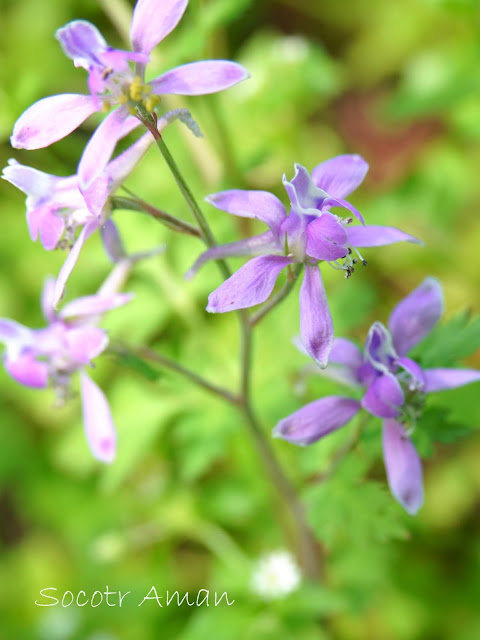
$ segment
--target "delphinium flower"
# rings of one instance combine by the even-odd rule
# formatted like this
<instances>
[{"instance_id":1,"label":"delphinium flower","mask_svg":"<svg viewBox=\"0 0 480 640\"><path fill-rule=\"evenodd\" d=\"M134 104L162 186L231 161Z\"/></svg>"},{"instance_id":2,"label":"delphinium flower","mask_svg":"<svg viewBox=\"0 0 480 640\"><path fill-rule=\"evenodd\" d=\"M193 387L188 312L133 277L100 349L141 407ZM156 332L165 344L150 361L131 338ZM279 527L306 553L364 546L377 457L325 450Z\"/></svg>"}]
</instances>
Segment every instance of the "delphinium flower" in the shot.
<instances>
[{"instance_id":1,"label":"delphinium flower","mask_svg":"<svg viewBox=\"0 0 480 640\"><path fill-rule=\"evenodd\" d=\"M391 493L409 514L415 515L424 501L421 460L409 436L422 412L427 394L480 381L480 371L469 369L439 368L423 369L406 354L429 333L441 317L443 309L443 295L440 283L433 278L428 278L395 307L389 318L388 329L380 322L374 322L368 333L363 353L351 340L340 338L335 339L330 357L330 365L321 373L354 388L365 391L361 401L341 396L328 396L312 402L279 422L274 431L274 435L297 445L309 445L345 425L362 408L383 420L382 438L384 462Z\"/></svg>"},{"instance_id":2,"label":"delphinium flower","mask_svg":"<svg viewBox=\"0 0 480 640\"><path fill-rule=\"evenodd\" d=\"M40 329L30 329L10 319L0 318L0 341L6 347L3 359L6 371L18 382L29 387L41 389L52 386L60 403L70 397L71 379L74 374L79 373L85 431L88 443L94 456L102 462L113 462L116 449L116 434L109 406L103 393L86 372L87 367L106 349L109 340L105 331L96 326L104 313L128 303L133 294L109 292L105 286L101 293L76 299L66 304L59 313L53 311L52 302L54 287L54 279L47 279L42 296L42 310L48 325Z\"/></svg>"},{"instance_id":3,"label":"delphinium flower","mask_svg":"<svg viewBox=\"0 0 480 640\"><path fill-rule=\"evenodd\" d=\"M253 591L265 600L272 600L284 598L299 587L301 580L301 575L300 570L293 556L288 551L280 550L267 554L260 559L253 573L251 586Z\"/></svg>"},{"instance_id":4,"label":"delphinium flower","mask_svg":"<svg viewBox=\"0 0 480 640\"><path fill-rule=\"evenodd\" d=\"M419 242L414 237L395 228L384 226L364 226L361 214L345 199L363 180L369 166L359 155L341 155L320 164L309 174L305 168L297 164L294 178L290 181L283 177L283 182L291 203L289 215L281 201L271 193L263 191L230 190L208 196L206 200L219 209L238 216L258 219L269 227L269 231L251 238L215 247L203 253L186 276L191 277L202 264L212 259L236 256L256 256L237 271L209 296L207 311L219 313L250 307L264 302L271 294L279 274L284 268L295 263L304 263L305 272L300 291L300 333L305 349L321 367L326 366L333 341L333 326L326 295L318 264L324 261L350 278L357 263L367 265L358 248L380 246L402 241ZM344 219L330 212L330 207L342 207L348 214ZM353 216L361 222L362 226L351 226Z\"/></svg>"},{"instance_id":5,"label":"delphinium flower","mask_svg":"<svg viewBox=\"0 0 480 640\"><path fill-rule=\"evenodd\" d=\"M62 177L51 175L12 160L3 171L2 177L26 193L27 223L32 240L39 239L45 249L50 250L58 248L70 249L69 253L58 277L52 304L57 305L64 291L67 280L74 267L84 243L90 235L103 226L111 211L107 204L108 196L120 187L148 149L153 140L151 134L146 134L109 163L105 169L86 190L82 189L77 175Z\"/></svg>"},{"instance_id":6,"label":"delphinium flower","mask_svg":"<svg viewBox=\"0 0 480 640\"><path fill-rule=\"evenodd\" d=\"M56 35L65 54L73 60L75 66L85 68L88 73L89 95L63 94L42 99L26 110L15 124L11 141L15 148L35 149L45 147L65 137L96 111L109 111L111 107L118 107L111 111L99 126L85 149L79 165L79 174L82 186L87 187L109 161L119 136L141 124L133 115L137 114L137 107L152 113L162 94L200 95L221 91L232 86L249 76L241 65L227 60L206 60L178 66L145 83L145 68L151 52L177 25L187 6L189 0L138 0L133 13L130 31L133 52L111 48L94 25L84 20L74 20L56 31Z\"/></svg>"}]
</instances>

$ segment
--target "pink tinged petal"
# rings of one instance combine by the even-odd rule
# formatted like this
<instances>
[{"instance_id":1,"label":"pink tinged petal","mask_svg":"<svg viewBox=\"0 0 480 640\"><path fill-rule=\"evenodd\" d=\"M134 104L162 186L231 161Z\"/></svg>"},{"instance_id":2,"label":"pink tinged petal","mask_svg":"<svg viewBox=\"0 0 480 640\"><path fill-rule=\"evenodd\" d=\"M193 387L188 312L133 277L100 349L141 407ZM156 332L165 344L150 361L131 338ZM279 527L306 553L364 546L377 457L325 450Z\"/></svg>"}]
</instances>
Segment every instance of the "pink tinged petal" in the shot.
<instances>
[{"instance_id":1,"label":"pink tinged petal","mask_svg":"<svg viewBox=\"0 0 480 640\"><path fill-rule=\"evenodd\" d=\"M210 195L205 200L218 209L237 216L257 219L267 224L270 228L275 229L286 219L286 212L285 208L279 199L271 193L264 191L230 190Z\"/></svg>"},{"instance_id":2,"label":"pink tinged petal","mask_svg":"<svg viewBox=\"0 0 480 640\"><path fill-rule=\"evenodd\" d=\"M46 363L37 361L32 353L22 353L14 359L5 358L5 369L16 381L26 386L37 388L42 388L46 387L48 380L48 367Z\"/></svg>"},{"instance_id":3,"label":"pink tinged petal","mask_svg":"<svg viewBox=\"0 0 480 640\"><path fill-rule=\"evenodd\" d=\"M423 504L424 499L422 465L416 449L408 437L402 425L393 420L385 420L383 424L382 444L384 461L390 490L395 498L410 515L415 515Z\"/></svg>"},{"instance_id":4,"label":"pink tinged petal","mask_svg":"<svg viewBox=\"0 0 480 640\"><path fill-rule=\"evenodd\" d=\"M68 23L63 27L58 29L54 35L59 42L65 55L71 59L76 67L82 67L88 70L93 65L101 65L99 56L109 48L107 43L99 31L94 25L87 21L81 20L75 20Z\"/></svg>"},{"instance_id":5,"label":"pink tinged petal","mask_svg":"<svg viewBox=\"0 0 480 640\"><path fill-rule=\"evenodd\" d=\"M433 392L455 388L475 382L480 381L480 371L468 369L435 368L424 370L425 382L425 392Z\"/></svg>"},{"instance_id":6,"label":"pink tinged petal","mask_svg":"<svg viewBox=\"0 0 480 640\"><path fill-rule=\"evenodd\" d=\"M126 293L119 293L108 296L92 295L79 298L67 304L58 315L63 319L69 319L75 317L80 317L101 314L113 309L120 307L128 303L132 298L134 294Z\"/></svg>"},{"instance_id":7,"label":"pink tinged petal","mask_svg":"<svg viewBox=\"0 0 480 640\"><path fill-rule=\"evenodd\" d=\"M150 81L153 93L160 94L201 95L215 93L229 88L249 77L247 70L237 63L226 60L207 60L186 64L175 68Z\"/></svg>"},{"instance_id":8,"label":"pink tinged petal","mask_svg":"<svg viewBox=\"0 0 480 640\"><path fill-rule=\"evenodd\" d=\"M174 29L180 20L188 4L188 0L162 0L162 3L157 0L138 0L133 13L130 34L133 50L147 54Z\"/></svg>"},{"instance_id":9,"label":"pink tinged petal","mask_svg":"<svg viewBox=\"0 0 480 640\"><path fill-rule=\"evenodd\" d=\"M96 102L91 96L75 94L62 94L45 98L35 103L22 114L15 124L11 138L12 147L23 149L37 149L46 147L63 138L77 128L92 114L97 110Z\"/></svg>"},{"instance_id":10,"label":"pink tinged petal","mask_svg":"<svg viewBox=\"0 0 480 640\"><path fill-rule=\"evenodd\" d=\"M136 167L154 141L154 139L150 132L141 137L140 139L119 155L107 165L105 172L108 178L109 192L111 193L121 186L130 174ZM132 118L133 122L128 122L130 130L132 130L141 124L138 119Z\"/></svg>"},{"instance_id":11,"label":"pink tinged petal","mask_svg":"<svg viewBox=\"0 0 480 640\"><path fill-rule=\"evenodd\" d=\"M356 189L363 181L367 172L369 167L367 163L361 156L354 154L346 154L337 156L318 165L312 170L312 179L316 186L324 190L333 197L343 199Z\"/></svg>"},{"instance_id":12,"label":"pink tinged petal","mask_svg":"<svg viewBox=\"0 0 480 640\"><path fill-rule=\"evenodd\" d=\"M61 268L56 282L53 300L53 305L55 310L64 293L67 281L77 261L82 247L88 237L102 225L98 220L94 220L84 226Z\"/></svg>"},{"instance_id":13,"label":"pink tinged petal","mask_svg":"<svg viewBox=\"0 0 480 640\"><path fill-rule=\"evenodd\" d=\"M97 176L101 174L107 165L114 151L116 145L121 136L126 120L129 116L128 111L123 107L119 107L108 115L97 128L84 150L78 168L78 173L81 189L86 190Z\"/></svg>"},{"instance_id":14,"label":"pink tinged petal","mask_svg":"<svg viewBox=\"0 0 480 640\"><path fill-rule=\"evenodd\" d=\"M318 260L332 261L346 256L347 252L347 235L345 230L335 216L325 211L321 216L308 225L306 231L307 238L306 251L308 255Z\"/></svg>"},{"instance_id":15,"label":"pink tinged petal","mask_svg":"<svg viewBox=\"0 0 480 640\"><path fill-rule=\"evenodd\" d=\"M38 203L50 197L59 178L22 164L13 159L8 160L8 166L3 169L2 178L8 181L22 191L27 195L27 206L36 207Z\"/></svg>"},{"instance_id":16,"label":"pink tinged petal","mask_svg":"<svg viewBox=\"0 0 480 640\"><path fill-rule=\"evenodd\" d=\"M108 338L104 330L97 327L89 326L74 329L70 329L66 332L65 339L69 355L74 361L80 364L88 364L91 360L99 355L108 346Z\"/></svg>"},{"instance_id":17,"label":"pink tinged petal","mask_svg":"<svg viewBox=\"0 0 480 640\"><path fill-rule=\"evenodd\" d=\"M307 405L279 422L273 431L273 435L294 444L306 446L315 442L332 432L342 427L353 418L360 409L360 403L355 400L338 396L330 396L322 398Z\"/></svg>"},{"instance_id":18,"label":"pink tinged petal","mask_svg":"<svg viewBox=\"0 0 480 640\"><path fill-rule=\"evenodd\" d=\"M263 234L246 239L214 247L208 250L201 255L190 269L185 276L186 279L191 279L203 264L211 260L220 259L231 257L250 256L256 256L266 254L284 253L279 248L272 231L268 231Z\"/></svg>"},{"instance_id":19,"label":"pink tinged petal","mask_svg":"<svg viewBox=\"0 0 480 640\"><path fill-rule=\"evenodd\" d=\"M90 183L88 187L82 189L83 198L89 212L94 216L99 219L101 218L103 210L107 202L109 194L109 183L107 175L99 175Z\"/></svg>"},{"instance_id":20,"label":"pink tinged petal","mask_svg":"<svg viewBox=\"0 0 480 640\"><path fill-rule=\"evenodd\" d=\"M374 225L368 225L363 227L347 227L347 232L349 244L353 247L365 248L381 246L405 241L420 244L424 243L413 236L393 227Z\"/></svg>"},{"instance_id":21,"label":"pink tinged petal","mask_svg":"<svg viewBox=\"0 0 480 640\"><path fill-rule=\"evenodd\" d=\"M83 415L84 425L88 444L95 458L106 463L110 463L114 460L116 451L116 433L110 408L104 394L94 382L88 377L86 373L82 372L81 377L81 388Z\"/></svg>"},{"instance_id":22,"label":"pink tinged petal","mask_svg":"<svg viewBox=\"0 0 480 640\"><path fill-rule=\"evenodd\" d=\"M269 255L254 258L246 263L209 296L206 310L212 313L222 313L239 309L252 307L265 301L271 293L281 270L294 261L290 258L281 256Z\"/></svg>"},{"instance_id":23,"label":"pink tinged petal","mask_svg":"<svg viewBox=\"0 0 480 640\"><path fill-rule=\"evenodd\" d=\"M65 230L65 221L62 217L55 215L50 206L46 206L27 212L27 223L31 237L35 241L39 234L41 243L46 250L52 250L56 248Z\"/></svg>"},{"instance_id":24,"label":"pink tinged petal","mask_svg":"<svg viewBox=\"0 0 480 640\"><path fill-rule=\"evenodd\" d=\"M306 265L304 278L300 290L300 333L303 344L307 352L321 368L326 368L334 337L332 320L324 287L320 272L317 266Z\"/></svg>"},{"instance_id":25,"label":"pink tinged petal","mask_svg":"<svg viewBox=\"0 0 480 640\"><path fill-rule=\"evenodd\" d=\"M389 326L396 349L400 355L404 355L427 335L429 334L442 315L444 307L443 293L441 285L435 278L429 277L424 280L421 285L412 292L395 307L390 316Z\"/></svg>"},{"instance_id":26,"label":"pink tinged petal","mask_svg":"<svg viewBox=\"0 0 480 640\"><path fill-rule=\"evenodd\" d=\"M366 393L362 399L362 406L373 415L384 418L392 418L397 416L399 412L399 408L403 405L404 399L404 394L399 382L393 374L384 374L375 378L368 388Z\"/></svg>"},{"instance_id":27,"label":"pink tinged petal","mask_svg":"<svg viewBox=\"0 0 480 640\"><path fill-rule=\"evenodd\" d=\"M5 318L0 318L0 342L1 342L7 345L10 343L20 343L24 345L28 345L32 343L32 332L22 325L12 320Z\"/></svg>"}]
</instances>

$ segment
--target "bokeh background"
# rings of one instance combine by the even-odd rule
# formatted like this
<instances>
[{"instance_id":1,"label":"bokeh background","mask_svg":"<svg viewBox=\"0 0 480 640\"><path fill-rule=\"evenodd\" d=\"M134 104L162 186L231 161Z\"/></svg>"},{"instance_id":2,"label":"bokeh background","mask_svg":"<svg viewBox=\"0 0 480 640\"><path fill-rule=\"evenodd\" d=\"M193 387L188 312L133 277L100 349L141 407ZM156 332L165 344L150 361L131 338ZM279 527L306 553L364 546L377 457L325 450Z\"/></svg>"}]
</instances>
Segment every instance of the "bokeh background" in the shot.
<instances>
[{"instance_id":1,"label":"bokeh background","mask_svg":"<svg viewBox=\"0 0 480 640\"><path fill-rule=\"evenodd\" d=\"M276 441L272 444L306 499L310 521L325 552L325 568L321 584L304 583L283 600L266 601L251 591L251 576L259 556L290 545L279 525L285 511L269 484L238 413L168 371L147 369L106 354L92 373L110 398L119 434L118 458L112 466L102 467L91 458L84 438L78 396L59 409L52 393L23 389L1 371L0 444L0 636L1 640L259 639L334 640L477 640L480 636L480 453L478 384L430 398L427 417L413 435L425 461L426 504L415 519L407 516L388 494L381 457L379 422L373 421L330 479L318 486L313 479L330 467L335 451L351 437L354 424L307 450ZM168 106L189 106L205 136L198 141L179 123L170 126L165 137L198 197L229 187L269 189L285 200L280 177L293 175L294 161L311 168L336 153L360 152L371 165L367 181L351 198L369 223L397 226L423 239L427 246L401 245L365 251L369 264L347 281L338 272L323 268L337 334L363 340L372 320L386 321L393 305L430 274L440 278L445 290L445 320L422 354L438 365L479 366L480 215L480 12L478 0L192 0L180 26L157 48L150 77L177 64L207 57L233 58L249 68L252 79L218 96L169 101ZM138 266L127 288L136 292L135 302L111 314L104 323L113 337L133 345L148 344L232 389L238 382L238 330L236 317L205 314L206 295L220 283L215 265L207 265L191 283L182 277L202 248L194 238L179 237L140 213L117 211L114 217L131 251L167 243L167 252ZM122 0L0 0L2 31L0 43L0 162L3 167L10 157L60 176L74 173L80 154L96 123L94 117L71 136L43 151L23 152L10 149L9 136L16 117L35 100L58 92L85 92L85 74L64 57L52 33L65 22L80 17L96 23L113 46L124 48L132 4ZM259 325L255 341L254 401L267 435L281 417L325 393L342 391L315 375L299 383L306 360L290 343L298 328L298 301L295 293ZM31 326L42 326L38 297L45 277L57 273L65 255L47 252L28 238L22 193L1 181L0 314ZM152 148L127 185L150 203L188 220L188 213L161 156ZM34 603L43 587L92 593L106 588L137 594L121 608L36 607ZM111 268L96 236L87 245L68 286L69 299L95 291ZM135 606L153 585L164 591L225 591L236 601L232 607L159 607L153 602ZM239 222L205 205L204 210L219 240L229 241L258 230L254 223Z\"/></svg>"}]
</instances>

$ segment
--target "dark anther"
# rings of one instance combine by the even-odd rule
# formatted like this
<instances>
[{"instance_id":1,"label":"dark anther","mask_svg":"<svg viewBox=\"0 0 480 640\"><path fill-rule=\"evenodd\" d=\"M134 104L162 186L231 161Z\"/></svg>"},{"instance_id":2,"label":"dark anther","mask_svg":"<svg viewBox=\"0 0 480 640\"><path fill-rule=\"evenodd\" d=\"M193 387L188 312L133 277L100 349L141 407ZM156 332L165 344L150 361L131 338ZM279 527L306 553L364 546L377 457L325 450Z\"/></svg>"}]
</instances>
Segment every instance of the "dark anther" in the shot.
<instances>
[{"instance_id":1,"label":"dark anther","mask_svg":"<svg viewBox=\"0 0 480 640\"><path fill-rule=\"evenodd\" d=\"M368 264L366 260L362 260L362 263L365 268L367 265Z\"/></svg>"}]
</instances>

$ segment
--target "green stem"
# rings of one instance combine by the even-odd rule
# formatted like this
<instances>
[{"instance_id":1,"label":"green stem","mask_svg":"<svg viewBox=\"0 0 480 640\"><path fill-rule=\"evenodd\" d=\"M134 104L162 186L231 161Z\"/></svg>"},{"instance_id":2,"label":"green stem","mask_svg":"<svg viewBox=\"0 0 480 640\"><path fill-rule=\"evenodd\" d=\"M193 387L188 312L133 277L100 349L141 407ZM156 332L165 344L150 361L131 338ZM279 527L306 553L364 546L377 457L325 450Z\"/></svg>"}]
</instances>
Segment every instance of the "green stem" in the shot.
<instances>
[{"instance_id":1,"label":"green stem","mask_svg":"<svg viewBox=\"0 0 480 640\"><path fill-rule=\"evenodd\" d=\"M134 198L128 198L120 196L111 196L109 199L113 209L120 209L137 211L148 215L157 220L166 226L176 231L199 238L201 235L199 229L179 219L174 217L167 213L154 207L145 201L135 196Z\"/></svg>"}]
</instances>

